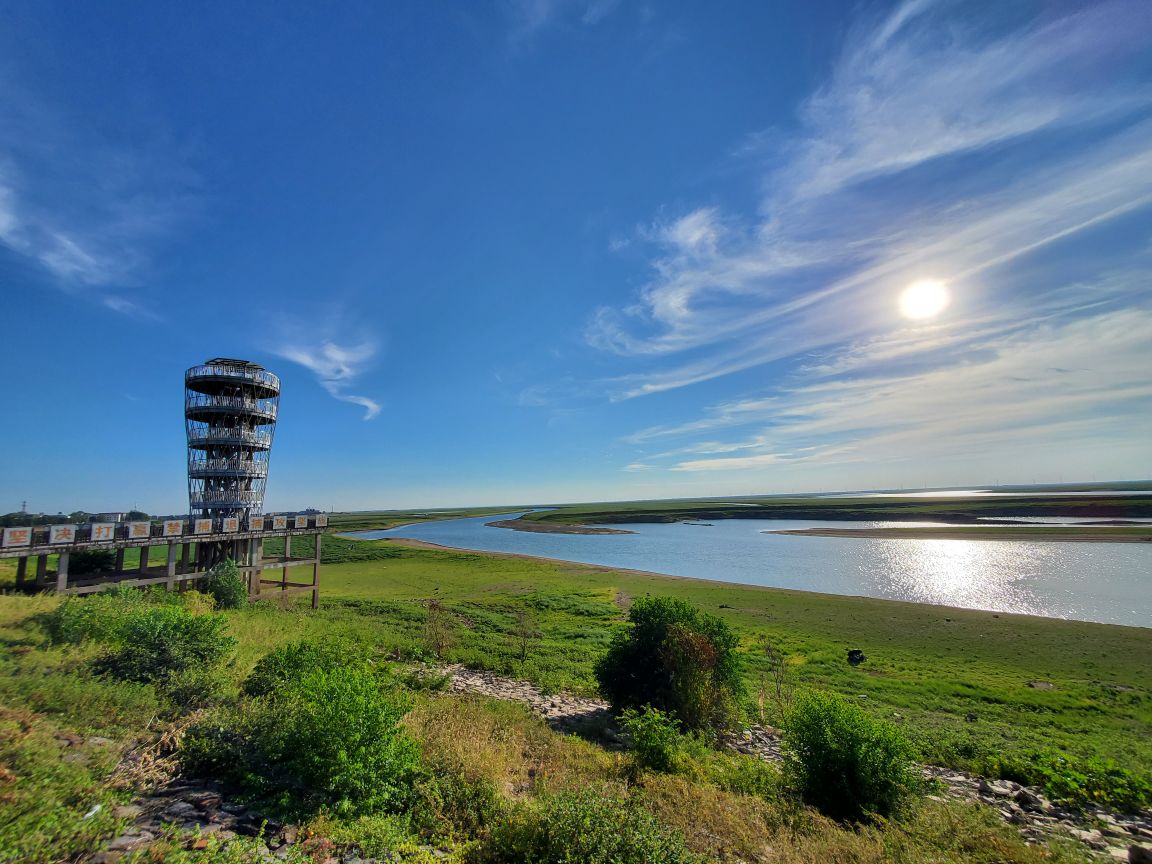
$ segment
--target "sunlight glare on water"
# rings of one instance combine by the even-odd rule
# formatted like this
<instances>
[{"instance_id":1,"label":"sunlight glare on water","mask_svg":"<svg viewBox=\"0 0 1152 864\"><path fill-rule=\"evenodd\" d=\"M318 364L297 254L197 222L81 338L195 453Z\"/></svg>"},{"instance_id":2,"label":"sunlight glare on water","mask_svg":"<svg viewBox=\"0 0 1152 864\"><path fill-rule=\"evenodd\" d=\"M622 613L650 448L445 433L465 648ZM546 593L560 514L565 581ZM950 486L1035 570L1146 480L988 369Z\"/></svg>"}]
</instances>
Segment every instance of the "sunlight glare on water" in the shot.
<instances>
[{"instance_id":1,"label":"sunlight glare on water","mask_svg":"<svg viewBox=\"0 0 1152 864\"><path fill-rule=\"evenodd\" d=\"M974 608L999 609L1038 615L1060 615L1059 611L1038 600L1018 574L1017 561L1020 551L1017 545L1035 547L1040 544L1015 544L945 539L907 540L881 539L874 541L876 554L885 563L880 571L888 583L883 589L885 594L919 602Z\"/></svg>"}]
</instances>

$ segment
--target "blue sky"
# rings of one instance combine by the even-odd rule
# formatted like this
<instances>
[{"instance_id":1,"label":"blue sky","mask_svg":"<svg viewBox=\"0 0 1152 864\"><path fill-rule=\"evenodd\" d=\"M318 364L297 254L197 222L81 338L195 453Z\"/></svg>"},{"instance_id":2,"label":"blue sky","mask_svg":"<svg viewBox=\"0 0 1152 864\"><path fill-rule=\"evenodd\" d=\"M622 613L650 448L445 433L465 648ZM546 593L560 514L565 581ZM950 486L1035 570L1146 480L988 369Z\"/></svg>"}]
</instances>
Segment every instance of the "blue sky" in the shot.
<instances>
[{"instance_id":1,"label":"blue sky","mask_svg":"<svg viewBox=\"0 0 1152 864\"><path fill-rule=\"evenodd\" d=\"M266 509L399 507L1152 477L1152 9L1144 0L1090 2L696 3L570 0L446 3L0 3L0 294L4 315L5 411L0 433L0 511L143 508L160 513L185 509L182 369L214 355L249 357L282 375L284 390ZM899 313L900 292L920 279L945 282L952 302L936 316L912 321Z\"/></svg>"}]
</instances>

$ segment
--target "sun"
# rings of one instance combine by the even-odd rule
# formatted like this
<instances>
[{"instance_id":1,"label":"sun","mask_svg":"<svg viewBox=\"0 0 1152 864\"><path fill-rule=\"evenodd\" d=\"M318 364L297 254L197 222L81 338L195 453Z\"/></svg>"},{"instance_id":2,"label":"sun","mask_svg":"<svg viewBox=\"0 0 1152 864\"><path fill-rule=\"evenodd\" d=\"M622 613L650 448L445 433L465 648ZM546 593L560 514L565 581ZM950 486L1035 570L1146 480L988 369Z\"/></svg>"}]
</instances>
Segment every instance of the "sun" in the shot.
<instances>
[{"instance_id":1,"label":"sun","mask_svg":"<svg viewBox=\"0 0 1152 864\"><path fill-rule=\"evenodd\" d=\"M921 280L910 285L900 294L899 305L901 314L908 319L917 320L932 318L939 314L948 306L950 299L949 291L944 282L937 280Z\"/></svg>"}]
</instances>

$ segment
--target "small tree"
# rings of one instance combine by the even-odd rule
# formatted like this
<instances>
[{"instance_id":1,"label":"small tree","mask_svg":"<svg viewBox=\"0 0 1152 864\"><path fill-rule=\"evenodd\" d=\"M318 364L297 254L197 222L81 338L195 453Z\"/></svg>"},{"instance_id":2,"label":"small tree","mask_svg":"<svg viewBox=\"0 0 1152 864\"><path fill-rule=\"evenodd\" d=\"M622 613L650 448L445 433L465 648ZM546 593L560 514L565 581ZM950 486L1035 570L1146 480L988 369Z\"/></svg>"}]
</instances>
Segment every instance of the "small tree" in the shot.
<instances>
[{"instance_id":1,"label":"small tree","mask_svg":"<svg viewBox=\"0 0 1152 864\"><path fill-rule=\"evenodd\" d=\"M455 628L451 613L439 600L434 599L428 602L424 630L424 641L426 650L439 660L444 654L455 642Z\"/></svg>"},{"instance_id":2,"label":"small tree","mask_svg":"<svg viewBox=\"0 0 1152 864\"><path fill-rule=\"evenodd\" d=\"M543 637L535 618L528 610L519 610L516 614L516 622L513 633L516 644L519 661L522 665L526 660L532 643Z\"/></svg>"},{"instance_id":3,"label":"small tree","mask_svg":"<svg viewBox=\"0 0 1152 864\"><path fill-rule=\"evenodd\" d=\"M736 717L738 701L743 691L736 652L739 640L722 619L702 612L683 600L668 598L645 598L635 602L629 612L630 628L615 637L606 655L597 663L595 671L600 691L617 712L649 706L674 715L688 730L720 729L730 725Z\"/></svg>"},{"instance_id":4,"label":"small tree","mask_svg":"<svg viewBox=\"0 0 1152 864\"><path fill-rule=\"evenodd\" d=\"M791 706L793 695L792 683L785 655L773 644L766 642L764 646L764 654L765 666L761 668L758 678L757 704L760 722L765 724L767 715L766 707L769 697L775 702L780 716L786 716Z\"/></svg>"},{"instance_id":5,"label":"small tree","mask_svg":"<svg viewBox=\"0 0 1152 864\"><path fill-rule=\"evenodd\" d=\"M248 587L235 562L229 558L214 565L205 579L202 586L205 592L213 597L216 607L220 609L235 609L242 608L248 603Z\"/></svg>"}]
</instances>

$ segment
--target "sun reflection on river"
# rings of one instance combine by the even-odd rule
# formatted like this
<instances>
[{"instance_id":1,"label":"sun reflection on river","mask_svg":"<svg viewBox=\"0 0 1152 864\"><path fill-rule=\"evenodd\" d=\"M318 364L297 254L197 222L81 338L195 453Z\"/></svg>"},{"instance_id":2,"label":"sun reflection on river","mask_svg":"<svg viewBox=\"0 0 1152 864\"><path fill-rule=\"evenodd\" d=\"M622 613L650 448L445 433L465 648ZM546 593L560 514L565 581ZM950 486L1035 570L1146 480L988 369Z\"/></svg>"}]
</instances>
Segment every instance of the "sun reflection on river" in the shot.
<instances>
[{"instance_id":1,"label":"sun reflection on river","mask_svg":"<svg viewBox=\"0 0 1152 864\"><path fill-rule=\"evenodd\" d=\"M1019 573L1021 546L1027 545L1031 554L1044 554L1037 544L1011 544L1016 548L1006 548L1010 544L954 539L934 539L916 540L900 539L896 540L877 540L875 550L885 565L881 569L884 592L918 602L973 608L1009 610L1020 613L1042 615L1060 615L1064 610L1042 603Z\"/></svg>"}]
</instances>

